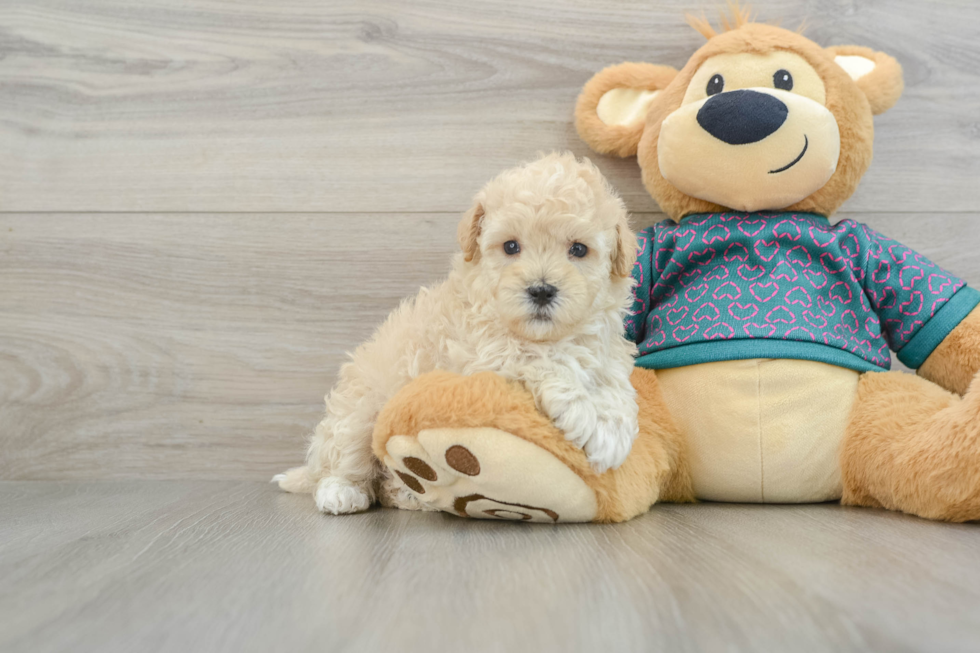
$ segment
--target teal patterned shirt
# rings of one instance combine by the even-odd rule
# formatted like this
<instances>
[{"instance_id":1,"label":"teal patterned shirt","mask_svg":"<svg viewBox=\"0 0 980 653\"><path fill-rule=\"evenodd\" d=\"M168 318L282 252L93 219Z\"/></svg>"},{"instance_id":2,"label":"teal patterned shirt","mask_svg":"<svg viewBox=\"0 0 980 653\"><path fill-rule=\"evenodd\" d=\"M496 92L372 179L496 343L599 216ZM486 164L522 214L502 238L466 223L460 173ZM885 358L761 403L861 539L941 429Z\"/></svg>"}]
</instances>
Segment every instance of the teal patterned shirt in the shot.
<instances>
[{"instance_id":1,"label":"teal patterned shirt","mask_svg":"<svg viewBox=\"0 0 980 653\"><path fill-rule=\"evenodd\" d=\"M826 217L813 214L720 213L692 215L679 224L668 220L642 231L633 276L637 282L632 310L626 320L627 336L640 347L636 365L656 370L716 361L756 358L786 358L818 361L860 371L880 371L890 369L892 349L904 364L915 369L980 302L980 294L921 255L859 223L847 219L832 226Z\"/></svg>"}]
</instances>

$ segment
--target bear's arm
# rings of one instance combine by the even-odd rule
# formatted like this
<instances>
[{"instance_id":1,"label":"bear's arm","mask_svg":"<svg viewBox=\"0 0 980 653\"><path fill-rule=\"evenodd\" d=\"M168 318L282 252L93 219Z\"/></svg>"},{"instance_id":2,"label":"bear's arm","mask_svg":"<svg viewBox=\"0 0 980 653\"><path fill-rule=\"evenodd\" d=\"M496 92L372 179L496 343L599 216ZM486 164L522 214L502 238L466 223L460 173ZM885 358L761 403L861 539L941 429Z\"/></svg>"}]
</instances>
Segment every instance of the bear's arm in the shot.
<instances>
[{"instance_id":1,"label":"bear's arm","mask_svg":"<svg viewBox=\"0 0 980 653\"><path fill-rule=\"evenodd\" d=\"M962 280L911 249L862 225L855 224L853 232L864 253L863 279L866 295L879 319L883 334L900 361L908 367L917 370L926 368L922 375L951 390L961 386L964 391L972 375L980 365L980 331L975 315L980 299L980 294Z\"/></svg>"},{"instance_id":2,"label":"bear's arm","mask_svg":"<svg viewBox=\"0 0 980 653\"><path fill-rule=\"evenodd\" d=\"M933 352L917 371L919 375L953 392L964 395L980 368L980 307L978 307L951 332Z\"/></svg>"}]
</instances>

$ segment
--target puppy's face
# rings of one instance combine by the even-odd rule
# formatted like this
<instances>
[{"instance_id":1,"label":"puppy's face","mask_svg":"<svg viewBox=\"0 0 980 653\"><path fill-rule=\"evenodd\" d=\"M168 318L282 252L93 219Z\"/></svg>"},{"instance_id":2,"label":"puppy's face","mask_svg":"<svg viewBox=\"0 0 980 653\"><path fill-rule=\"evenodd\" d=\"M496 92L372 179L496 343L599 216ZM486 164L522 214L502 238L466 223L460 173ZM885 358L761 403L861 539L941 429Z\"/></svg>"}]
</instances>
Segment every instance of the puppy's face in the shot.
<instances>
[{"instance_id":1,"label":"puppy's face","mask_svg":"<svg viewBox=\"0 0 980 653\"><path fill-rule=\"evenodd\" d=\"M492 304L501 320L516 336L533 341L553 341L572 334L589 316L615 302L615 283L618 278L620 289L635 257L635 242L626 225L626 212L591 165L580 164L571 155L553 156L532 164L500 177L485 188L472 211L465 217L460 229L465 254L472 263L471 291L477 299ZM466 237L474 239L467 249Z\"/></svg>"},{"instance_id":2,"label":"puppy's face","mask_svg":"<svg viewBox=\"0 0 980 653\"><path fill-rule=\"evenodd\" d=\"M605 231L588 218L558 213L523 205L501 207L487 216L481 247L480 273L493 288L492 298L502 319L515 334L533 341L558 339L568 334L587 317L598 295L608 288L610 277L612 234Z\"/></svg>"}]
</instances>

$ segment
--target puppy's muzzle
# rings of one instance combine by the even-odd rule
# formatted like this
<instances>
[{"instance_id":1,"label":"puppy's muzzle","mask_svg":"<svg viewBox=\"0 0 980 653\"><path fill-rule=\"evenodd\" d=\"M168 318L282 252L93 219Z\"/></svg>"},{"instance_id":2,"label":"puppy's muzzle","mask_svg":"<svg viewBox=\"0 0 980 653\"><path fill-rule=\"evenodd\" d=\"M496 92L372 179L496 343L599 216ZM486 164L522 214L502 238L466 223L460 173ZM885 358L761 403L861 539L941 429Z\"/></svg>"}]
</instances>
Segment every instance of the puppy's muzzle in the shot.
<instances>
[{"instance_id":1,"label":"puppy's muzzle","mask_svg":"<svg viewBox=\"0 0 980 653\"><path fill-rule=\"evenodd\" d=\"M558 288L550 284L544 283L540 283L527 288L527 293L533 303L539 307L543 308L551 304L554 300L558 293Z\"/></svg>"}]
</instances>

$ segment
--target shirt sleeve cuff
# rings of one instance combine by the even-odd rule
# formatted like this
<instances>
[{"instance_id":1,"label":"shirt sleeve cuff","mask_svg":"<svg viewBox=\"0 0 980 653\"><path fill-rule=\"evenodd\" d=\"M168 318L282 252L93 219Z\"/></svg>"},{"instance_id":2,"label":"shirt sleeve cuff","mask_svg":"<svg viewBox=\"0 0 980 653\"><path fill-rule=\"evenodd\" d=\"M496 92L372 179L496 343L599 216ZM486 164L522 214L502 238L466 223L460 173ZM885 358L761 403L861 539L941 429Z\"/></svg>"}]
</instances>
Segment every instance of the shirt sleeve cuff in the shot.
<instances>
[{"instance_id":1,"label":"shirt sleeve cuff","mask_svg":"<svg viewBox=\"0 0 980 653\"><path fill-rule=\"evenodd\" d=\"M945 339L980 303L980 292L970 287L963 287L929 320L897 354L898 358L903 364L912 369L918 369Z\"/></svg>"}]
</instances>

